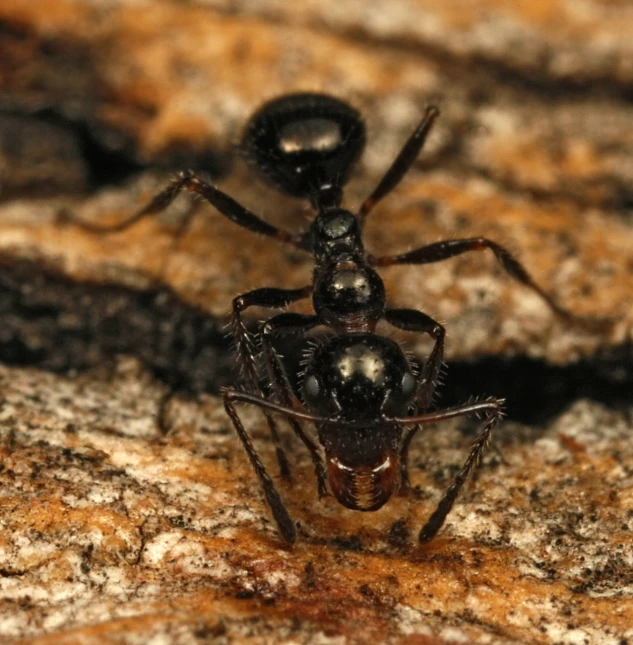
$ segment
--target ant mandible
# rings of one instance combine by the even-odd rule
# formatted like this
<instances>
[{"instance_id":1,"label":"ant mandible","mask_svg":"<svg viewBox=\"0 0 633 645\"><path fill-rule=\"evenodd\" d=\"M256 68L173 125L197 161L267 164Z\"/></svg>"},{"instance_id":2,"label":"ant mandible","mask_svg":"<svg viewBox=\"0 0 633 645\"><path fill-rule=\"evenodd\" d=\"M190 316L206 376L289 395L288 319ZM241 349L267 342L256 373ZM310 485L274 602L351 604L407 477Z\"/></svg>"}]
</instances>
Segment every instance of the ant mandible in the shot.
<instances>
[{"instance_id":1,"label":"ant mandible","mask_svg":"<svg viewBox=\"0 0 633 645\"><path fill-rule=\"evenodd\" d=\"M357 214L341 208L344 187L365 146L365 126L359 113L344 102L323 94L303 93L283 96L265 104L247 123L240 152L279 191L309 201L317 214L306 232L294 234L271 225L192 172L184 172L131 218L111 227L80 223L91 231L121 231L145 217L163 211L183 189L199 195L237 225L312 254L315 264L311 283L300 289L260 288L233 298L232 327L244 388L223 390L224 405L257 476L282 538L292 544L297 531L238 414L236 404L255 404L265 413L275 445L281 474L289 478L290 471L273 416L283 415L311 454L320 498L327 493L327 482L338 501L350 510L377 511L400 488L408 487L407 457L411 441L420 426L470 414L484 415L483 425L463 465L419 534L419 542L429 542L442 526L470 472L478 463L493 429L503 415L501 399L491 398L433 412L430 408L443 360L445 327L420 310L387 308L384 283L374 267L437 262L471 251L491 250L508 275L538 294L559 317L568 321L575 319L536 284L521 263L504 247L484 237L439 241L402 254L374 257L364 251L362 228L373 207L397 186L417 158L440 111L431 105L374 191L362 204ZM293 385L273 344L285 335L303 336L320 325L331 331L308 355L299 387ZM380 319L401 330L426 334L435 342L423 366L406 357L399 344L375 331ZM284 312L268 319L256 335L248 331L242 315L251 306L279 309L312 296L313 315ZM325 467L318 447L299 422L314 423L325 457ZM260 379L260 359L265 367L268 381Z\"/></svg>"}]
</instances>

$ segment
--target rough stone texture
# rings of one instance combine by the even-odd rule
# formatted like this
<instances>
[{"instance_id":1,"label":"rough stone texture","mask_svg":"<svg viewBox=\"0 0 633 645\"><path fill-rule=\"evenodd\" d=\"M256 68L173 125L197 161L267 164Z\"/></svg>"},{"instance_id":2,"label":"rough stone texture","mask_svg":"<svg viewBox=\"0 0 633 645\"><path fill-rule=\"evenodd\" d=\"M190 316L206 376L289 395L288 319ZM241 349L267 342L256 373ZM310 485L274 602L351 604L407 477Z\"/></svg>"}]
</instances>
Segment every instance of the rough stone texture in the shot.
<instances>
[{"instance_id":1,"label":"rough stone texture","mask_svg":"<svg viewBox=\"0 0 633 645\"><path fill-rule=\"evenodd\" d=\"M293 229L305 227L311 214L304 205L278 196L254 179L230 154L245 120L262 101L289 90L326 90L359 105L369 122L369 148L346 195L352 208L371 190L429 102L439 103L443 114L424 154L401 187L371 216L366 237L372 252L398 252L441 239L483 234L515 249L540 283L575 313L615 319L613 326L598 333L563 326L532 294L508 280L490 257L467 256L437 265L384 270L390 297L397 306L420 307L447 324L449 359L519 354L563 364L604 351L623 356L631 336L633 175L631 6L622 2L412 2L238 2L0 0L0 136L0 221L1 255L41 261L75 280L119 282L139 290L159 280L213 316L224 317L235 294L262 285L297 287L309 282L311 265L303 257L238 229L201 203L190 231L176 241L172 232L191 206L184 196L165 215L116 235L96 236L63 222L66 211L91 221L118 222L147 201L173 171L187 166L210 173L233 196L274 223ZM375 515L352 513L327 500L317 501L308 457L294 445L296 484L282 489L302 538L291 551L280 544L258 491L256 481L215 398L198 403L175 400L167 408L172 431L161 435L155 416L166 392L134 363L123 362L114 374L106 369L70 378L32 370L1 368L0 635L15 642L56 643L281 643L624 643L633 640L631 412L580 400L545 428L506 423L497 431L504 459L492 456L458 503L440 537L426 547L414 546L415 535L466 452L471 436L449 423L419 439L412 455L413 496L395 499ZM258 414L247 410L244 417L270 465L273 455Z\"/></svg>"},{"instance_id":2,"label":"rough stone texture","mask_svg":"<svg viewBox=\"0 0 633 645\"><path fill-rule=\"evenodd\" d=\"M168 412L174 424L168 436L159 433L153 414L163 393L133 363L125 362L106 380L98 373L73 379L3 368L0 372L4 402L1 410L0 632L13 643L200 643L204 642L417 643L621 643L633 637L633 563L632 558L633 486L630 418L580 400L547 429L529 429L508 423L497 433L506 463L492 456L454 510L442 535L426 547L414 546L415 535L470 443L450 422L418 442L412 454L414 492L371 515L346 511L331 498L318 502L309 457L295 445L295 486L280 485L301 537L292 550L281 545L258 493L250 467L214 397L205 406L174 400ZM251 410L244 417L258 438L266 434ZM268 464L274 457L269 441L257 441Z\"/></svg>"}]
</instances>

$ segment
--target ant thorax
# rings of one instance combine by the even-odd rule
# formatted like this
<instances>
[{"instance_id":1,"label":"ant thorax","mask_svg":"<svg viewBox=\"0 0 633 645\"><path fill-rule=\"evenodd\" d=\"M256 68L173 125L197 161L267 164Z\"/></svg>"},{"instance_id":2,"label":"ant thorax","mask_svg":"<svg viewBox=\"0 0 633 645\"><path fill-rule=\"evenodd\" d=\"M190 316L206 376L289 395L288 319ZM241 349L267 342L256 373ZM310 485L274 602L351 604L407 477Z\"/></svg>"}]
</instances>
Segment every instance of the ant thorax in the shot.
<instances>
[{"instance_id":1,"label":"ant thorax","mask_svg":"<svg viewBox=\"0 0 633 645\"><path fill-rule=\"evenodd\" d=\"M366 262L360 227L356 216L342 208L331 208L320 212L310 228L306 238L315 257L315 265L313 281L313 306L316 314L324 324L340 332L373 331L386 306L384 283L377 272Z\"/></svg>"},{"instance_id":2,"label":"ant thorax","mask_svg":"<svg viewBox=\"0 0 633 645\"><path fill-rule=\"evenodd\" d=\"M383 315L386 303L384 284L375 270L365 263L345 261L315 268L314 276L313 306L316 314L326 325L339 332L373 331L378 321Z\"/></svg>"}]
</instances>

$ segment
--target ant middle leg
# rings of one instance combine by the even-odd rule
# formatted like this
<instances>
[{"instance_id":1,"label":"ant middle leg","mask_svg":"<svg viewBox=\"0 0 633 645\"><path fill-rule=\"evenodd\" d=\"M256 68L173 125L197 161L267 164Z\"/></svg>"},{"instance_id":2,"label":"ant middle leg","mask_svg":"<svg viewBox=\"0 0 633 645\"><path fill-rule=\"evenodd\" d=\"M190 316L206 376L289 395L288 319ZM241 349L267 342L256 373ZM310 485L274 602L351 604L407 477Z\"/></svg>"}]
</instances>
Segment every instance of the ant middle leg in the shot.
<instances>
[{"instance_id":1,"label":"ant middle leg","mask_svg":"<svg viewBox=\"0 0 633 645\"><path fill-rule=\"evenodd\" d=\"M183 189L198 195L215 207L221 214L236 224L250 231L275 239L280 242L287 243L306 251L301 235L295 235L274 226L266 222L225 193L207 182L200 179L191 171L181 173L150 201L147 205L125 220L113 225L101 225L87 222L66 214L65 219L80 227L93 232L104 233L114 233L123 231L146 217L158 214L166 209L174 200ZM190 213L181 224L181 228L188 227L191 217Z\"/></svg>"},{"instance_id":2,"label":"ant middle leg","mask_svg":"<svg viewBox=\"0 0 633 645\"><path fill-rule=\"evenodd\" d=\"M298 403L283 364L273 345L275 338L283 335L305 333L320 323L317 316L313 316L290 313L283 313L267 321L262 328L262 340L264 361L276 394L281 404L290 408ZM313 441L304 431L300 423L294 418L287 416L288 421L296 435L300 438L310 453L313 463L319 499L327 495L327 475L318 449Z\"/></svg>"},{"instance_id":3,"label":"ant middle leg","mask_svg":"<svg viewBox=\"0 0 633 645\"><path fill-rule=\"evenodd\" d=\"M254 290L234 298L232 306L231 327L236 346L239 367L248 388L253 392L267 395L271 394L266 385L262 383L258 369L258 341L248 330L241 315L250 306L257 306L276 309L281 308L309 296L313 287L309 285L301 289L291 290L275 288L263 288ZM275 421L270 413L263 410L276 448L276 455L282 477L290 479L290 467L281 442Z\"/></svg>"},{"instance_id":4,"label":"ant middle leg","mask_svg":"<svg viewBox=\"0 0 633 645\"><path fill-rule=\"evenodd\" d=\"M578 323L583 322L582 318L576 316L562 307L545 291L536 283L525 268L513 254L504 247L484 237L477 237L464 239L450 240L430 244L406 253L375 258L370 258L370 265L385 267L406 264L422 264L438 262L472 251L482 251L490 249L503 268L511 277L538 294L556 315L563 320L570 323Z\"/></svg>"}]
</instances>

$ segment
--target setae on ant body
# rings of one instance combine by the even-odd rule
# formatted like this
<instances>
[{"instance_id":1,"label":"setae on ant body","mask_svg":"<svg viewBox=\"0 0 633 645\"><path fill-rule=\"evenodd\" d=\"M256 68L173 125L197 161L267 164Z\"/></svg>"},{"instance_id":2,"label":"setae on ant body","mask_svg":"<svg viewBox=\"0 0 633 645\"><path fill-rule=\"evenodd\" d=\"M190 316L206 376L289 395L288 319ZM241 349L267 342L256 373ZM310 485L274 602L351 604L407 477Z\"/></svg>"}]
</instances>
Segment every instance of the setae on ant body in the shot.
<instances>
[{"instance_id":1,"label":"setae on ant body","mask_svg":"<svg viewBox=\"0 0 633 645\"><path fill-rule=\"evenodd\" d=\"M373 512L383 506L398 489L408 487L407 459L410 442L421 425L470 414L484 415L483 425L464 463L419 534L419 542L429 542L441 528L471 470L477 465L493 429L502 416L502 400L493 398L429 412L443 360L445 328L420 310L387 308L384 284L375 267L436 262L468 252L490 249L509 275L538 294L558 316L570 321L573 317L560 307L532 279L520 262L505 248L485 238L456 239L430 244L404 254L373 257L365 251L362 236L364 222L375 205L395 188L414 163L439 112L437 108L428 106L419 124L371 195L363 202L357 214L341 208L343 189L365 145L365 126L359 113L343 101L321 94L305 93L283 96L265 104L247 124L240 149L245 159L281 192L310 201L317 214L306 232L294 234L270 225L218 189L189 172L182 173L141 210L124 222L110 227L80 224L94 231L123 230L140 219L165 209L183 188L201 196L237 225L310 253L315 261L312 283L300 289L260 288L236 297L232 307L232 329L243 380L239 389L224 389L224 405L261 484L266 499L283 539L292 544L297 531L237 412L237 403L258 405L267 418L282 475L289 477L289 464L280 442L274 415L283 415L312 456L319 496L327 495L327 483L338 502L350 509ZM283 361L274 348L275 341L289 335L304 336L316 327L326 327L330 332L308 355L299 386L292 386ZM399 344L375 331L380 319L399 329L429 335L435 344L422 365L406 357ZM314 314L281 313L268 318L256 335L248 331L242 315L251 306L280 309L311 296ZM326 460L324 465L320 450L299 422L313 423ZM268 378L259 378L262 363Z\"/></svg>"}]
</instances>

